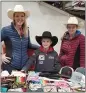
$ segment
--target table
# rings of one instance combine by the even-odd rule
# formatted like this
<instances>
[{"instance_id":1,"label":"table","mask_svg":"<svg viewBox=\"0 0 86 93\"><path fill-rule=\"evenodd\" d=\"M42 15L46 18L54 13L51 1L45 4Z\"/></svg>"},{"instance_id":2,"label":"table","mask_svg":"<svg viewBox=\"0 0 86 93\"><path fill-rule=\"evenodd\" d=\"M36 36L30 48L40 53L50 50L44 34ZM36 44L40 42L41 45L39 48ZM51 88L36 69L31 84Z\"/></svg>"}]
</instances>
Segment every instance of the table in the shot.
<instances>
[{"instance_id":1,"label":"table","mask_svg":"<svg viewBox=\"0 0 86 93\"><path fill-rule=\"evenodd\" d=\"M65 78L61 78L57 77L57 79L52 79L44 77L40 77L39 74L40 73L33 72L29 72L27 77L25 81L26 82L21 83L23 82L18 82L18 77L16 77L16 79L13 83L12 81L12 86L11 84L10 88L6 89L8 87L3 87L2 85L2 91L6 92L9 91L15 91L19 92L17 91L22 92L80 92L78 91L83 92L85 92L85 89L80 90L80 88L78 89L79 88L75 88L71 87L69 83L71 82L68 83Z\"/></svg>"}]
</instances>

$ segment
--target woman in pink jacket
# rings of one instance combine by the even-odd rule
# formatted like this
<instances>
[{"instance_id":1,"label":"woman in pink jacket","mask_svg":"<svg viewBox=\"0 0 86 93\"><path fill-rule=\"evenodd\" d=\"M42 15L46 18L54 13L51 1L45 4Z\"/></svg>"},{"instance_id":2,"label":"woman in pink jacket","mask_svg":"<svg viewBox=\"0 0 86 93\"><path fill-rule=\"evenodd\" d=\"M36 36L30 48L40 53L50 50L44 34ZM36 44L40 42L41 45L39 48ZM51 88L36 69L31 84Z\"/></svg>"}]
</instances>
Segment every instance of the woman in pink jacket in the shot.
<instances>
[{"instance_id":1,"label":"woman in pink jacket","mask_svg":"<svg viewBox=\"0 0 86 93\"><path fill-rule=\"evenodd\" d=\"M61 65L64 66L69 66L75 69L78 67L85 67L85 36L81 34L82 33L78 30L77 30L79 25L78 24L78 19L77 21L76 17L70 17L67 24L66 24L68 31L65 32L63 36L61 45L59 57Z\"/></svg>"}]
</instances>

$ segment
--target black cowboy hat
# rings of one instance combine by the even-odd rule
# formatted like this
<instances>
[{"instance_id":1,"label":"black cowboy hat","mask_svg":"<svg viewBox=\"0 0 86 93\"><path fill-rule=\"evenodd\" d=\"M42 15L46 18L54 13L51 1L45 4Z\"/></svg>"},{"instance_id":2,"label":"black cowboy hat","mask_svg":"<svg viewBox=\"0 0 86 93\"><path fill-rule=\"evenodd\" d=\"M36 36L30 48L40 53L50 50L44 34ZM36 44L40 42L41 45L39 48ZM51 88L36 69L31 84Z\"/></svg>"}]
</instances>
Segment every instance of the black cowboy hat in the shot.
<instances>
[{"instance_id":1,"label":"black cowboy hat","mask_svg":"<svg viewBox=\"0 0 86 93\"><path fill-rule=\"evenodd\" d=\"M51 39L52 42L51 46L55 46L57 43L58 42L58 38L56 36L52 36L51 32L47 31L44 31L42 35L43 36L37 36L35 37L37 42L38 42L38 44L42 45L41 39L42 40L43 38L47 38Z\"/></svg>"}]
</instances>

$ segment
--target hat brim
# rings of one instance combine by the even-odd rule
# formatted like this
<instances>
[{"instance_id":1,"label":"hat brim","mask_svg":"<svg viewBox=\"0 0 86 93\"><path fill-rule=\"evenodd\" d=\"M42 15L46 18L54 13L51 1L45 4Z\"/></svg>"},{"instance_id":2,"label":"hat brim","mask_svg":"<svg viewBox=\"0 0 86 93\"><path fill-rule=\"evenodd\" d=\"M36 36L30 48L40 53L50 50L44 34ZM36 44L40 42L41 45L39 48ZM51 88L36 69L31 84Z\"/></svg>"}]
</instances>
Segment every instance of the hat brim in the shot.
<instances>
[{"instance_id":1,"label":"hat brim","mask_svg":"<svg viewBox=\"0 0 86 93\"><path fill-rule=\"evenodd\" d=\"M7 12L8 17L11 19L13 19L13 14L17 12L21 12L25 13L25 18L28 18L30 16L30 12L28 11L14 11L11 9L10 8Z\"/></svg>"},{"instance_id":2,"label":"hat brim","mask_svg":"<svg viewBox=\"0 0 86 93\"><path fill-rule=\"evenodd\" d=\"M73 83L75 85L72 87L77 88L81 87L80 83L81 85L81 83L71 79L67 79L68 81Z\"/></svg>"},{"instance_id":3,"label":"hat brim","mask_svg":"<svg viewBox=\"0 0 86 93\"><path fill-rule=\"evenodd\" d=\"M78 29L83 28L84 24L82 23L78 23L80 24L64 24L67 28L67 25L77 25L78 27Z\"/></svg>"},{"instance_id":4,"label":"hat brim","mask_svg":"<svg viewBox=\"0 0 86 93\"><path fill-rule=\"evenodd\" d=\"M70 79L67 80L74 83L80 83L78 82L77 81L70 78Z\"/></svg>"},{"instance_id":5,"label":"hat brim","mask_svg":"<svg viewBox=\"0 0 86 93\"><path fill-rule=\"evenodd\" d=\"M40 36L36 36L35 38L38 44L41 45L42 45L42 42L41 42L43 38L50 38L52 42L51 46L55 46L57 44L58 40L59 39L55 36L49 37Z\"/></svg>"}]
</instances>

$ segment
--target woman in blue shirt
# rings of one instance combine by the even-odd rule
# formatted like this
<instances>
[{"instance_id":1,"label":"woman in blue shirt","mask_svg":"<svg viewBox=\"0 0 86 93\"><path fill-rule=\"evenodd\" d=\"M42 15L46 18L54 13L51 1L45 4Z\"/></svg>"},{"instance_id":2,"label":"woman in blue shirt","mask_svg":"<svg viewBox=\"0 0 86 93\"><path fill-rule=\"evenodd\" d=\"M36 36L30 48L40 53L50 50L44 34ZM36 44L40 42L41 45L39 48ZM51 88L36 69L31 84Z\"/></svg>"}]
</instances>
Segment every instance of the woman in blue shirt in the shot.
<instances>
[{"instance_id":1,"label":"woman in blue shirt","mask_svg":"<svg viewBox=\"0 0 86 93\"><path fill-rule=\"evenodd\" d=\"M6 48L6 54L2 54L2 70L7 70L10 74L12 71L13 70L21 70L28 60L28 56L27 51L29 48L37 49L38 47L38 46L31 44L30 39L29 32L28 28L26 24L26 19L29 17L30 13L29 11L25 11L22 5L16 5L13 10L9 9L7 13L8 13L8 17L13 20L11 23L11 25L7 26L2 28L1 33L1 41L4 41Z\"/></svg>"}]
</instances>

